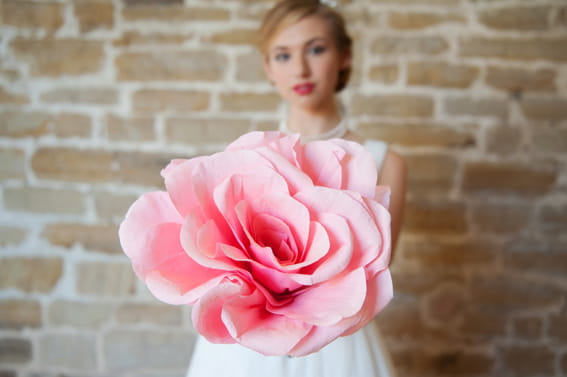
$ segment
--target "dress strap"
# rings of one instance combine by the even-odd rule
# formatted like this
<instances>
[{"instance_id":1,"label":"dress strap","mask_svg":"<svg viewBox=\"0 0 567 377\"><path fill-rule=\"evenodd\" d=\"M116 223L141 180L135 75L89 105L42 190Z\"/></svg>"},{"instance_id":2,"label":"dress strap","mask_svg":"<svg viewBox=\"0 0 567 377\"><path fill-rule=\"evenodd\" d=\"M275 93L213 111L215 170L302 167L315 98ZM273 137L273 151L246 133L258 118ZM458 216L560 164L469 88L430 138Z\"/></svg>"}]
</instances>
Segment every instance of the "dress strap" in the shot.
<instances>
[{"instance_id":1,"label":"dress strap","mask_svg":"<svg viewBox=\"0 0 567 377\"><path fill-rule=\"evenodd\" d=\"M364 145L374 158L378 169L378 173L380 173L382 165L384 161L387 152L388 146L384 141L378 140L372 140L370 139L365 141Z\"/></svg>"}]
</instances>

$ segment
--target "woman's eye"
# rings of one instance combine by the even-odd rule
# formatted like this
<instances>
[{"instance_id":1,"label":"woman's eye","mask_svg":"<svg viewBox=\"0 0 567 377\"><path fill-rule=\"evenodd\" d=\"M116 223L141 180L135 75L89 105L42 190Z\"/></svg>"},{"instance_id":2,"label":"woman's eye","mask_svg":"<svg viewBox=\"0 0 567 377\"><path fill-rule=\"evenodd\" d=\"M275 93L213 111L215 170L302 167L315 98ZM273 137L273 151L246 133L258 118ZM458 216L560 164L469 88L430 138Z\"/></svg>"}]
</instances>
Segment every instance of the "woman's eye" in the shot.
<instances>
[{"instance_id":1,"label":"woman's eye","mask_svg":"<svg viewBox=\"0 0 567 377\"><path fill-rule=\"evenodd\" d=\"M326 48L323 46L315 46L311 48L310 49L310 53L317 55L321 54L326 51Z\"/></svg>"},{"instance_id":2,"label":"woman's eye","mask_svg":"<svg viewBox=\"0 0 567 377\"><path fill-rule=\"evenodd\" d=\"M287 53L278 53L280 54L276 54L274 58L275 60L280 62L284 62L288 60L289 60L289 54Z\"/></svg>"}]
</instances>

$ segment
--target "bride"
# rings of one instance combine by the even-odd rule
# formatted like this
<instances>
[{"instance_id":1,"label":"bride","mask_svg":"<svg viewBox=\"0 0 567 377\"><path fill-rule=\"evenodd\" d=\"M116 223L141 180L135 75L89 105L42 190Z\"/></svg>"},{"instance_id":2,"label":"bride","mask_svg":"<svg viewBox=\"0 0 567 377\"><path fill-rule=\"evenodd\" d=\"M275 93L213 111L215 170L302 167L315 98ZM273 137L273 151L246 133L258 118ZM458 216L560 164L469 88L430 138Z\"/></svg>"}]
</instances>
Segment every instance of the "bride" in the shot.
<instances>
[{"instance_id":1,"label":"bride","mask_svg":"<svg viewBox=\"0 0 567 377\"><path fill-rule=\"evenodd\" d=\"M390 210L392 221L392 250L394 250L401 226L405 199L406 163L400 155L388 149L384 142L377 140L363 140L348 127L347 111L337 101L336 96L347 84L351 68L351 39L348 34L342 16L329 5L315 0L284 0L278 2L265 16L260 31L260 49L263 55L263 65L267 76L288 106L287 118L281 121L280 131L300 134L303 141L341 137L361 143L370 151L376 160L379 171L377 184L391 186ZM342 376L387 377L395 375L388 353L382 342L376 323L372 322L354 334L339 338L319 351L304 357L265 356L236 344L211 344L202 337L198 338L193 354L187 377L227 376L234 377L279 376L324 377Z\"/></svg>"}]
</instances>

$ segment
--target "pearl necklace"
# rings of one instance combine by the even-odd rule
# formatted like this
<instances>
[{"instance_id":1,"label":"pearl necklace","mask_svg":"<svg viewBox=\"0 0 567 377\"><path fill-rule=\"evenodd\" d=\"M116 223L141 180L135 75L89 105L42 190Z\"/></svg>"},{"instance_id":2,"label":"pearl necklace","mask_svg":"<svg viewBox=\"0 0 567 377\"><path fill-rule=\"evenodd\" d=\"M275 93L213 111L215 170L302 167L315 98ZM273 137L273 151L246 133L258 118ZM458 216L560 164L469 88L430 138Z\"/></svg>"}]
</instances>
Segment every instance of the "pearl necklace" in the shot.
<instances>
[{"instance_id":1,"label":"pearl necklace","mask_svg":"<svg viewBox=\"0 0 567 377\"><path fill-rule=\"evenodd\" d=\"M341 121L332 129L323 133L312 135L300 135L301 141L304 142L308 142L318 140L325 140L335 138L342 138L346 134L348 130L346 116L345 118L344 113ZM282 120L279 125L279 131L289 134L292 133L296 133L288 128L286 120Z\"/></svg>"}]
</instances>

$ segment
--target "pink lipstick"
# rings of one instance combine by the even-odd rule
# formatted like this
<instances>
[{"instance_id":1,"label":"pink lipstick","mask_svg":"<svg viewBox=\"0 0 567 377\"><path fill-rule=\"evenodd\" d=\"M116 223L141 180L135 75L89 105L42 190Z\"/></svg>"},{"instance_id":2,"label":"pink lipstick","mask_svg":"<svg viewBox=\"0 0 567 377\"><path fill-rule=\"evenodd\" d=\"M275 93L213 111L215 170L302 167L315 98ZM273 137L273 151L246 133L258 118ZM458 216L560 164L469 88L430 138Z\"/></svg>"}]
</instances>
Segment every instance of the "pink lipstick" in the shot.
<instances>
[{"instance_id":1,"label":"pink lipstick","mask_svg":"<svg viewBox=\"0 0 567 377\"><path fill-rule=\"evenodd\" d=\"M315 86L315 84L311 83L302 83L304 84L299 84L293 87L293 89L297 94L302 95L306 95L310 94L313 90Z\"/></svg>"}]
</instances>

